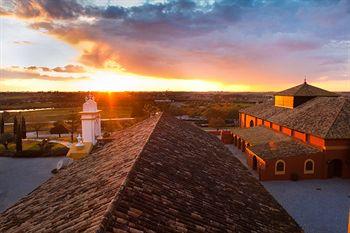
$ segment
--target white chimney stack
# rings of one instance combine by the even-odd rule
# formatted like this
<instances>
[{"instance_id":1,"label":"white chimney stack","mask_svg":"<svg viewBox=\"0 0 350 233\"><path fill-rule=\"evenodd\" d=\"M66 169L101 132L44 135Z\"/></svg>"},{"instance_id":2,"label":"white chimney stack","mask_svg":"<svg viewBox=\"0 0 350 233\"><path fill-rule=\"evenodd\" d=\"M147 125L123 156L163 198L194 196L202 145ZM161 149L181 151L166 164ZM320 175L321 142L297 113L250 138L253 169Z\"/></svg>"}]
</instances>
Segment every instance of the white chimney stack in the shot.
<instances>
[{"instance_id":1,"label":"white chimney stack","mask_svg":"<svg viewBox=\"0 0 350 233\"><path fill-rule=\"evenodd\" d=\"M86 100L84 104L83 105L83 110L84 111L80 112L81 116L82 126L82 137L84 142L91 142L94 146L97 142L96 138L101 137L101 121L100 112L102 111L97 109L97 104L94 99L94 98L90 93L89 96L84 100Z\"/></svg>"}]
</instances>

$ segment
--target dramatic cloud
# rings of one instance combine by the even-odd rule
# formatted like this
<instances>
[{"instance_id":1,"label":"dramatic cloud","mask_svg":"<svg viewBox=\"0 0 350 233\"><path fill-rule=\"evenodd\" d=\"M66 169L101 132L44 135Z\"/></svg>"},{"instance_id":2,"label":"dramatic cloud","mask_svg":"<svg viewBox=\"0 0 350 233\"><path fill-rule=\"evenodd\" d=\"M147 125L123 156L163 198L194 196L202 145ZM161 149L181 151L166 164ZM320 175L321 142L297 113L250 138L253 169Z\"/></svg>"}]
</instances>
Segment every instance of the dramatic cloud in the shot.
<instances>
[{"instance_id":1,"label":"dramatic cloud","mask_svg":"<svg viewBox=\"0 0 350 233\"><path fill-rule=\"evenodd\" d=\"M67 65L63 67L57 67L53 69L53 71L58 72L75 73L84 73L85 71L85 70L82 66L74 65Z\"/></svg>"},{"instance_id":2,"label":"dramatic cloud","mask_svg":"<svg viewBox=\"0 0 350 233\"><path fill-rule=\"evenodd\" d=\"M155 3L149 1L138 6L124 7L116 5L101 6L91 1L59 0L43 0L11 1L7 0L0 12L14 15L19 18L30 19L30 27L52 35L76 47L81 53L78 61L85 65L101 69L115 69L142 75L170 78L219 80L225 82L235 81L249 83L283 82L287 80L300 81L306 74L317 79L321 77L343 77L346 72L347 57L344 43L349 49L350 19L350 4L348 0L332 1L305 1L273 0L264 1L250 0L243 1L222 0L213 2L209 1L174 0ZM85 72L82 67L56 67L55 72Z\"/></svg>"},{"instance_id":3,"label":"dramatic cloud","mask_svg":"<svg viewBox=\"0 0 350 233\"><path fill-rule=\"evenodd\" d=\"M23 68L18 67L6 68L1 68L0 70L1 78L2 80L15 79L36 79L52 81L70 81L85 80L89 79L88 77L84 76L79 76L75 77L69 76L60 76L53 73L51 69L44 67L38 67L33 66L29 67ZM49 71L50 73L46 72L44 73L40 73L39 70L45 71Z\"/></svg>"},{"instance_id":4,"label":"dramatic cloud","mask_svg":"<svg viewBox=\"0 0 350 233\"><path fill-rule=\"evenodd\" d=\"M35 70L48 72L52 71L53 72L73 73L84 73L85 71L84 67L77 65L70 65L72 64L61 67L57 67L53 68L43 67L31 66L23 68L27 70L31 70L33 71Z\"/></svg>"}]
</instances>

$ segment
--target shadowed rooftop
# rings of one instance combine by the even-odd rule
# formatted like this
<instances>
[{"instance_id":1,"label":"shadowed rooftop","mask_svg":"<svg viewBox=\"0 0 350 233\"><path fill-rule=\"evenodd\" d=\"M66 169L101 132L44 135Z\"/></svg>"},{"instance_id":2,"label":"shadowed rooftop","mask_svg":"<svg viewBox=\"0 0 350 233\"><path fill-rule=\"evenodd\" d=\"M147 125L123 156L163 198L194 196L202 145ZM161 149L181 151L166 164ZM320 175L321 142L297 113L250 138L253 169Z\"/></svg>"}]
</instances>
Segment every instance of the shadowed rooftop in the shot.
<instances>
[{"instance_id":1,"label":"shadowed rooftop","mask_svg":"<svg viewBox=\"0 0 350 233\"><path fill-rule=\"evenodd\" d=\"M197 232L303 232L299 226L252 175L242 165L217 138L187 123L182 122L164 114L158 114L130 128L116 133L114 141L85 158L74 163L54 176L16 204L0 215L0 232L42 232L55 231L70 232L77 231L100 232L180 232L188 231Z\"/></svg>"}]
</instances>

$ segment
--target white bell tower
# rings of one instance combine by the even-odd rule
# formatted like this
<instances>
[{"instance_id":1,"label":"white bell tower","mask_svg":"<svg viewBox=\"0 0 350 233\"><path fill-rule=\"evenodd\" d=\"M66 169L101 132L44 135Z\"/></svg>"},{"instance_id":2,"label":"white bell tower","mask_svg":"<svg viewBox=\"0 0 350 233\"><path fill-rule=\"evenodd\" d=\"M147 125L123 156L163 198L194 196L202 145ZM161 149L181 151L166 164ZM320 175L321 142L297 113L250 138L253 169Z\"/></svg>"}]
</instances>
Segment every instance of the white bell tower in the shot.
<instances>
[{"instance_id":1,"label":"white bell tower","mask_svg":"<svg viewBox=\"0 0 350 233\"><path fill-rule=\"evenodd\" d=\"M82 137L84 142L90 142L94 145L96 144L97 140L97 138L101 137L101 121L100 112L102 111L97 109L97 104L94 99L94 98L90 93L89 96L85 98L85 102L83 105L83 110L84 111L80 112L82 124Z\"/></svg>"}]
</instances>

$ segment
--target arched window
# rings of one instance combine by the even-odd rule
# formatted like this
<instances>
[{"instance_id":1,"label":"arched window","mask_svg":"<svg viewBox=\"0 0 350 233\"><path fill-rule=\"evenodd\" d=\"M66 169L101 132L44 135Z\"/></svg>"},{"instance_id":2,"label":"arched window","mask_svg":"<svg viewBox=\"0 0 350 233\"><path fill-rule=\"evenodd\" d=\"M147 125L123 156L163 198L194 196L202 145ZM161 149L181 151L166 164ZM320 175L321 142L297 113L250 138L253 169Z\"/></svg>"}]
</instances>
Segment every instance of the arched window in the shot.
<instances>
[{"instance_id":1,"label":"arched window","mask_svg":"<svg viewBox=\"0 0 350 233\"><path fill-rule=\"evenodd\" d=\"M279 175L280 174L285 174L285 162L282 160L278 160L275 165L275 174Z\"/></svg>"},{"instance_id":2,"label":"arched window","mask_svg":"<svg viewBox=\"0 0 350 233\"><path fill-rule=\"evenodd\" d=\"M250 127L254 127L254 121L252 120L250 120L250 125L249 123Z\"/></svg>"},{"instance_id":3,"label":"arched window","mask_svg":"<svg viewBox=\"0 0 350 233\"><path fill-rule=\"evenodd\" d=\"M307 159L304 164L304 173L307 174L313 174L314 172L314 161L311 159Z\"/></svg>"}]
</instances>

